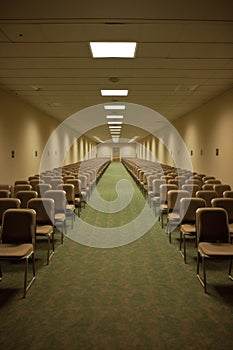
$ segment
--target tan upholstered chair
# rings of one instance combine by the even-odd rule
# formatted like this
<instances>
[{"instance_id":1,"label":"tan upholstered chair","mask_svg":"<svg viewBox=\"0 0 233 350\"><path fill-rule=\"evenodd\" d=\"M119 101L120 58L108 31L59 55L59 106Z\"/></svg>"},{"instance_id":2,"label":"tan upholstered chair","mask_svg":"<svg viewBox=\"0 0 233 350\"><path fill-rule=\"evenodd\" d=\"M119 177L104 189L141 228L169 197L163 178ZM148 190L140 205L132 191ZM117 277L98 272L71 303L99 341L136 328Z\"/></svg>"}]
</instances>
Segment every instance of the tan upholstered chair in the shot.
<instances>
[{"instance_id":1,"label":"tan upholstered chair","mask_svg":"<svg viewBox=\"0 0 233 350\"><path fill-rule=\"evenodd\" d=\"M215 184L213 188L214 192L215 190L218 196L219 197L223 197L223 193L226 191L230 191L231 190L231 186L227 184Z\"/></svg>"},{"instance_id":2,"label":"tan upholstered chair","mask_svg":"<svg viewBox=\"0 0 233 350\"><path fill-rule=\"evenodd\" d=\"M54 200L50 198L34 198L29 200L28 204L28 208L30 209L34 209L36 213L36 237L43 237L47 239L47 265L49 265L49 262L53 255L55 247L54 244L54 223L55 205ZM52 251L50 247L52 241Z\"/></svg>"},{"instance_id":3,"label":"tan upholstered chair","mask_svg":"<svg viewBox=\"0 0 233 350\"><path fill-rule=\"evenodd\" d=\"M73 223L75 219L75 189L74 185L69 183L64 183L66 184L61 184L57 186L57 189L60 190L64 190L66 194L66 201L67 199L66 208L66 215L71 218L72 226L73 229Z\"/></svg>"},{"instance_id":4,"label":"tan upholstered chair","mask_svg":"<svg viewBox=\"0 0 233 350\"><path fill-rule=\"evenodd\" d=\"M196 197L198 198L202 198L206 201L206 205L207 207L211 207L212 205L211 206L211 201L212 199L217 197L217 193L215 191L211 190L201 190L196 192Z\"/></svg>"},{"instance_id":5,"label":"tan upholstered chair","mask_svg":"<svg viewBox=\"0 0 233 350\"><path fill-rule=\"evenodd\" d=\"M207 292L206 283L206 260L213 259L226 259L230 260L229 271L229 278L233 280L231 274L233 254L233 246L230 242L230 236L229 232L228 223L227 212L222 208L199 208L196 213L196 219L197 241L198 245L197 264L197 276L200 282L203 287L205 292ZM202 278L199 273L200 267L200 260L202 260L203 276Z\"/></svg>"},{"instance_id":6,"label":"tan upholstered chair","mask_svg":"<svg viewBox=\"0 0 233 350\"><path fill-rule=\"evenodd\" d=\"M27 190L29 191L25 190L27 191L18 191L16 195L16 199L17 198L19 199L21 203L20 207L23 208L27 208L27 204L30 199L32 198L36 198L38 197L38 193L37 192L32 190Z\"/></svg>"},{"instance_id":7,"label":"tan upholstered chair","mask_svg":"<svg viewBox=\"0 0 233 350\"><path fill-rule=\"evenodd\" d=\"M49 190L44 193L45 198L51 198L54 200L55 204L55 216L54 223L57 228L61 227L60 231L61 233L61 243L63 243L64 237L64 233L66 236L67 231L66 224L66 206L67 202L66 197L66 192L63 190Z\"/></svg>"},{"instance_id":8,"label":"tan upholstered chair","mask_svg":"<svg viewBox=\"0 0 233 350\"><path fill-rule=\"evenodd\" d=\"M38 194L38 197L44 197L45 192L52 189L52 186L48 183L40 183L36 185L36 190Z\"/></svg>"},{"instance_id":9,"label":"tan upholstered chair","mask_svg":"<svg viewBox=\"0 0 233 350\"><path fill-rule=\"evenodd\" d=\"M32 188L30 184L17 184L14 186L13 193L13 197L15 198L17 197L17 193L20 191L25 191L32 190Z\"/></svg>"},{"instance_id":10,"label":"tan upholstered chair","mask_svg":"<svg viewBox=\"0 0 233 350\"><path fill-rule=\"evenodd\" d=\"M224 191L223 193L223 197L226 198L233 198L233 190L229 190L231 191Z\"/></svg>"},{"instance_id":11,"label":"tan upholstered chair","mask_svg":"<svg viewBox=\"0 0 233 350\"><path fill-rule=\"evenodd\" d=\"M160 218L162 229L164 226L164 214L165 216L168 212L168 203L167 205L168 197L168 192L171 190L177 190L178 188L176 185L172 184L166 184L168 183L160 185Z\"/></svg>"},{"instance_id":12,"label":"tan upholstered chair","mask_svg":"<svg viewBox=\"0 0 233 350\"><path fill-rule=\"evenodd\" d=\"M182 198L180 202L180 215L181 219L180 226L180 243L179 248L181 255L184 259L185 264L187 262L186 253L186 238L187 236L194 237L195 239L196 244L197 244L196 233L196 210L201 207L205 207L206 203L204 199L200 198L190 197L192 198ZM182 244L183 246L183 251L182 248Z\"/></svg>"},{"instance_id":13,"label":"tan upholstered chair","mask_svg":"<svg viewBox=\"0 0 233 350\"><path fill-rule=\"evenodd\" d=\"M85 207L85 201L82 196L81 189L81 182L80 180L75 178L76 179L67 179L66 182L67 184L71 184L74 185L75 199L75 206L78 210L78 216L80 216L81 211L82 207Z\"/></svg>"},{"instance_id":14,"label":"tan upholstered chair","mask_svg":"<svg viewBox=\"0 0 233 350\"><path fill-rule=\"evenodd\" d=\"M169 190L167 196L167 220L166 233L167 233L169 237L169 241L171 244L171 234L175 226L176 228L180 223L181 218L180 217L180 199L190 197L190 193L187 191L177 189L179 190Z\"/></svg>"},{"instance_id":15,"label":"tan upholstered chair","mask_svg":"<svg viewBox=\"0 0 233 350\"><path fill-rule=\"evenodd\" d=\"M35 242L36 220L36 212L31 209L8 209L3 213L2 232L2 244L0 244L0 260L18 260L16 261L24 260L25 264L24 280L23 297L25 298L27 292L33 282L35 278L35 265L34 252ZM32 268L33 272L31 280L29 282L27 281L28 273L28 262L29 258L32 258ZM2 280L2 272L0 268L0 277Z\"/></svg>"},{"instance_id":16,"label":"tan upholstered chair","mask_svg":"<svg viewBox=\"0 0 233 350\"><path fill-rule=\"evenodd\" d=\"M0 198L0 227L2 224L2 220L3 214L7 209L14 208L20 208L20 204L21 204L20 200L16 198Z\"/></svg>"},{"instance_id":17,"label":"tan upholstered chair","mask_svg":"<svg viewBox=\"0 0 233 350\"><path fill-rule=\"evenodd\" d=\"M231 242L233 239L233 198L214 198L211 202L211 203L213 207L217 207L224 208L226 211L228 216L229 230L231 238Z\"/></svg>"}]
</instances>

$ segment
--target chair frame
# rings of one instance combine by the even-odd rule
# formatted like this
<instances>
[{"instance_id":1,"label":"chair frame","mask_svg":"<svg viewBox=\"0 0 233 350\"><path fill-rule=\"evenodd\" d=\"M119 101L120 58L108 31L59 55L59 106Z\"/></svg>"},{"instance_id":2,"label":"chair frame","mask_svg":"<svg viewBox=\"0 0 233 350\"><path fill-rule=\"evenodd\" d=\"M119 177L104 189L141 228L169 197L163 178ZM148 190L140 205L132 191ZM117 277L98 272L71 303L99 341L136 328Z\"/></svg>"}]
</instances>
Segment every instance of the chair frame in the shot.
<instances>
[{"instance_id":1,"label":"chair frame","mask_svg":"<svg viewBox=\"0 0 233 350\"><path fill-rule=\"evenodd\" d=\"M24 255L18 256L9 254L8 256L4 251L5 249L9 249L15 252L14 249L20 245L28 245L27 243L23 244L18 243L8 244L3 242L0 246L0 261L8 260L9 261L19 261L24 260L25 262L24 272L23 293L23 298L25 298L27 292L31 286L35 279L35 273L36 275L35 268L35 240L36 218L36 212L31 209L7 209L3 215L3 235L4 233L4 228L6 217L9 215L13 215L20 212L22 213L22 215L26 213L31 216L31 222L32 244L33 249L28 249L28 253ZM28 283L28 264L29 258L32 258L32 277ZM0 266L0 282L3 276L2 274L1 263ZM7 242L7 238L6 241Z\"/></svg>"},{"instance_id":2,"label":"chair frame","mask_svg":"<svg viewBox=\"0 0 233 350\"><path fill-rule=\"evenodd\" d=\"M228 272L228 276L233 282L233 278L231 274L232 268L233 250L233 246L230 242L230 236L228 226L228 222L227 213L225 209L221 208L211 208L207 207L197 209L197 237L198 241L197 258L197 277L203 288L205 293L207 293L206 263L206 259L224 259L230 260L229 268ZM206 215L206 219L210 225L206 232L203 234L200 223L203 221L203 216ZM221 231L216 233L216 231L212 228L221 220L222 222ZM200 275L200 261L202 261L203 276ZM207 217L207 214L211 212L216 217L213 221L213 215ZM209 237L209 233L210 229L214 231L213 236ZM213 252L208 254L208 252L210 246Z\"/></svg>"}]
</instances>

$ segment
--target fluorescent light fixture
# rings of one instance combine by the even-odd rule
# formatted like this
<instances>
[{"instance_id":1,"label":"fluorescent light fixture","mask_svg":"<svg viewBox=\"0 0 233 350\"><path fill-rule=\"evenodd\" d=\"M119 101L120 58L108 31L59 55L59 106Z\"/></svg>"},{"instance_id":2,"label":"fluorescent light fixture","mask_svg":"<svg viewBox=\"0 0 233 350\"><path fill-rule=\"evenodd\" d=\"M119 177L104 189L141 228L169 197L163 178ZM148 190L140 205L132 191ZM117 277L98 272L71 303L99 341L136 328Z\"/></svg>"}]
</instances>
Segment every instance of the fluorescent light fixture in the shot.
<instances>
[{"instance_id":1,"label":"fluorescent light fixture","mask_svg":"<svg viewBox=\"0 0 233 350\"><path fill-rule=\"evenodd\" d=\"M133 58L135 57L136 47L136 42L90 42L90 46L92 53L93 58Z\"/></svg>"},{"instance_id":2,"label":"fluorescent light fixture","mask_svg":"<svg viewBox=\"0 0 233 350\"><path fill-rule=\"evenodd\" d=\"M121 126L111 126L110 124L109 129L112 130L114 129L115 131L116 129L121 130Z\"/></svg>"},{"instance_id":3,"label":"fluorescent light fixture","mask_svg":"<svg viewBox=\"0 0 233 350\"><path fill-rule=\"evenodd\" d=\"M116 89L115 90L109 89L107 90L101 89L101 95L104 96L127 96L128 94L128 90L126 89L118 89L120 90Z\"/></svg>"},{"instance_id":4,"label":"fluorescent light fixture","mask_svg":"<svg viewBox=\"0 0 233 350\"><path fill-rule=\"evenodd\" d=\"M115 125L120 124L118 125L122 124L122 121L111 121L107 123L110 125Z\"/></svg>"},{"instance_id":5,"label":"fluorescent light fixture","mask_svg":"<svg viewBox=\"0 0 233 350\"><path fill-rule=\"evenodd\" d=\"M111 135L115 134L113 135L119 135L121 131L110 131Z\"/></svg>"},{"instance_id":6,"label":"fluorescent light fixture","mask_svg":"<svg viewBox=\"0 0 233 350\"><path fill-rule=\"evenodd\" d=\"M125 110L126 108L126 106L124 105L104 105L104 109L107 110Z\"/></svg>"},{"instance_id":7,"label":"fluorescent light fixture","mask_svg":"<svg viewBox=\"0 0 233 350\"><path fill-rule=\"evenodd\" d=\"M123 119L123 115L107 115L106 118L109 119Z\"/></svg>"}]
</instances>

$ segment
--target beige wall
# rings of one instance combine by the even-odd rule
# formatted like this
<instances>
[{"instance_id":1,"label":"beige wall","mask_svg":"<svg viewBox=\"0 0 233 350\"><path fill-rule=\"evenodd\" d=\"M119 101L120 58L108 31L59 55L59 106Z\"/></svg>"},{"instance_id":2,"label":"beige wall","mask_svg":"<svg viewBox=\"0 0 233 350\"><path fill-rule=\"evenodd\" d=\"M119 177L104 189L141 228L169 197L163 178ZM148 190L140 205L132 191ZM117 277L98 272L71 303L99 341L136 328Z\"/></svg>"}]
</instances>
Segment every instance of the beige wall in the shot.
<instances>
[{"instance_id":1,"label":"beige wall","mask_svg":"<svg viewBox=\"0 0 233 350\"><path fill-rule=\"evenodd\" d=\"M193 151L193 155L191 158L194 170L200 173L204 173L208 175L213 175L218 178L223 182L229 184L233 187L233 88L231 90L219 96L188 115L180 118L174 122L174 124L187 146L189 152ZM219 148L219 156L216 156L216 149Z\"/></svg>"},{"instance_id":2,"label":"beige wall","mask_svg":"<svg viewBox=\"0 0 233 350\"><path fill-rule=\"evenodd\" d=\"M46 142L52 132L57 126L59 124L57 120L39 111L21 100L16 96L11 95L4 91L0 90L0 153L1 157L0 176L0 183L13 184L16 179L23 179L28 178L28 176L39 172L40 160L41 155ZM15 157L11 158L11 151L15 151ZM37 151L38 157L35 156L35 151Z\"/></svg>"}]
</instances>

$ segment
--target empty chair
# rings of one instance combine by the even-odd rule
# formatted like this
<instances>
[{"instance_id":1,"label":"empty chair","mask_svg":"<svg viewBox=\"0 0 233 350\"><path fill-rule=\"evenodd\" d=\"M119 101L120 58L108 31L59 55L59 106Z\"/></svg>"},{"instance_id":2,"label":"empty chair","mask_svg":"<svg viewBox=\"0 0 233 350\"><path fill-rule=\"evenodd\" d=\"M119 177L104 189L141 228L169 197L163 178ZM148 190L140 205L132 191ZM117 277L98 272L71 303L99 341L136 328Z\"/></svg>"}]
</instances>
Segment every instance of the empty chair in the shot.
<instances>
[{"instance_id":1,"label":"empty chair","mask_svg":"<svg viewBox=\"0 0 233 350\"><path fill-rule=\"evenodd\" d=\"M228 190L230 191L224 191L223 193L223 197L226 198L233 198L233 190Z\"/></svg>"},{"instance_id":2,"label":"empty chair","mask_svg":"<svg viewBox=\"0 0 233 350\"><path fill-rule=\"evenodd\" d=\"M212 192L214 185L215 184L206 183L204 184L203 184L201 189L204 190L210 191L211 190Z\"/></svg>"},{"instance_id":3,"label":"empty chair","mask_svg":"<svg viewBox=\"0 0 233 350\"><path fill-rule=\"evenodd\" d=\"M226 211L228 216L229 230L231 238L231 242L233 238L233 198L215 198L213 199L212 199L211 203L213 207L217 207L224 208Z\"/></svg>"},{"instance_id":4,"label":"empty chair","mask_svg":"<svg viewBox=\"0 0 233 350\"><path fill-rule=\"evenodd\" d=\"M0 198L9 198L11 194L12 193L8 190L0 189Z\"/></svg>"},{"instance_id":5,"label":"empty chair","mask_svg":"<svg viewBox=\"0 0 233 350\"><path fill-rule=\"evenodd\" d=\"M38 178L35 178L30 180L30 184L32 188L32 190L37 191L37 185L43 183L44 183L44 181Z\"/></svg>"},{"instance_id":6,"label":"empty chair","mask_svg":"<svg viewBox=\"0 0 233 350\"><path fill-rule=\"evenodd\" d=\"M3 214L7 209L14 208L20 208L20 204L21 204L20 200L16 198L0 198L0 227L2 224L2 220Z\"/></svg>"},{"instance_id":7,"label":"empty chair","mask_svg":"<svg viewBox=\"0 0 233 350\"><path fill-rule=\"evenodd\" d=\"M61 243L63 243L64 237L64 233L66 236L66 206L67 202L66 197L66 192L63 190L49 190L44 193L45 198L51 198L54 200L55 204L55 210L54 223L56 227L61 227Z\"/></svg>"},{"instance_id":8,"label":"empty chair","mask_svg":"<svg viewBox=\"0 0 233 350\"><path fill-rule=\"evenodd\" d=\"M182 190L169 190L167 196L167 223L166 232L168 233L169 237L169 241L171 244L171 234L173 227L179 225L180 221L180 200L185 197L190 197L190 195L188 191Z\"/></svg>"},{"instance_id":9,"label":"empty chair","mask_svg":"<svg viewBox=\"0 0 233 350\"><path fill-rule=\"evenodd\" d=\"M230 260L228 277L233 281L233 277L231 275L232 264L233 254L233 246L230 242L230 236L229 232L228 223L227 212L222 208L198 208L196 214L196 220L197 240L198 244L197 263L197 276L200 282L203 287L205 292L207 292L206 273L206 259L228 259ZM200 260L202 260L203 276L202 278L199 273L200 267Z\"/></svg>"},{"instance_id":10,"label":"empty chair","mask_svg":"<svg viewBox=\"0 0 233 350\"><path fill-rule=\"evenodd\" d=\"M40 183L36 185L36 190L38 194L38 197L44 197L45 192L52 189L52 186L50 184L46 183Z\"/></svg>"},{"instance_id":11,"label":"empty chair","mask_svg":"<svg viewBox=\"0 0 233 350\"><path fill-rule=\"evenodd\" d=\"M197 184L194 184L186 183L182 185L182 189L188 191L190 193L190 197L194 197L196 196L196 192L201 189L199 188L201 187Z\"/></svg>"},{"instance_id":12,"label":"empty chair","mask_svg":"<svg viewBox=\"0 0 233 350\"><path fill-rule=\"evenodd\" d=\"M17 198L19 199L21 203L20 207L23 208L27 208L27 204L28 202L31 198L35 198L38 197L38 193L37 192L32 190L27 190L29 191L21 191L17 192L16 197Z\"/></svg>"},{"instance_id":13,"label":"empty chair","mask_svg":"<svg viewBox=\"0 0 233 350\"><path fill-rule=\"evenodd\" d=\"M204 182L207 184L221 184L221 181L217 179L209 179Z\"/></svg>"},{"instance_id":14,"label":"empty chair","mask_svg":"<svg viewBox=\"0 0 233 350\"><path fill-rule=\"evenodd\" d=\"M29 180L16 180L14 184L14 186L22 184L30 184Z\"/></svg>"},{"instance_id":15,"label":"empty chair","mask_svg":"<svg viewBox=\"0 0 233 350\"><path fill-rule=\"evenodd\" d=\"M58 185L63 183L63 182L62 178L54 178L50 181L50 185L51 185L53 190L56 190Z\"/></svg>"},{"instance_id":16,"label":"empty chair","mask_svg":"<svg viewBox=\"0 0 233 350\"><path fill-rule=\"evenodd\" d=\"M43 237L47 238L47 265L49 265L49 262L53 255L54 251L54 225L55 205L54 200L50 198L34 198L29 200L28 204L28 208L30 209L34 209L36 213L36 236ZM52 240L52 249L50 248L51 242Z\"/></svg>"},{"instance_id":17,"label":"empty chair","mask_svg":"<svg viewBox=\"0 0 233 350\"><path fill-rule=\"evenodd\" d=\"M67 217L71 217L72 223L72 228L73 226L73 222L75 218L75 189L73 184L67 183L65 184L61 184L57 186L57 189L60 190L64 190L66 193L66 201L67 199L66 207L66 211Z\"/></svg>"},{"instance_id":18,"label":"empty chair","mask_svg":"<svg viewBox=\"0 0 233 350\"><path fill-rule=\"evenodd\" d=\"M2 232L2 244L0 244L0 260L15 260L19 261L23 260L25 263L24 281L23 294L24 299L28 290L33 282L35 278L35 265L34 252L35 242L36 220L36 212L31 209L8 209L3 213ZM32 258L32 269L33 271L31 280L27 283L28 267L28 262L29 258ZM0 277L2 280L2 271L0 267Z\"/></svg>"},{"instance_id":19,"label":"empty chair","mask_svg":"<svg viewBox=\"0 0 233 350\"><path fill-rule=\"evenodd\" d=\"M166 184L166 180L164 179L154 179L152 183L152 187L153 195L152 193L150 201L153 208L154 210L156 206L160 205L160 185L165 184Z\"/></svg>"},{"instance_id":20,"label":"empty chair","mask_svg":"<svg viewBox=\"0 0 233 350\"><path fill-rule=\"evenodd\" d=\"M215 179L215 177L213 176L204 176L203 175L202 180L204 184L207 180L211 179Z\"/></svg>"},{"instance_id":21,"label":"empty chair","mask_svg":"<svg viewBox=\"0 0 233 350\"><path fill-rule=\"evenodd\" d=\"M162 229L164 226L164 214L165 216L168 212L168 207L167 203L168 191L173 190L177 190L178 188L176 185L172 184L164 184L160 185L160 217Z\"/></svg>"},{"instance_id":22,"label":"empty chair","mask_svg":"<svg viewBox=\"0 0 233 350\"><path fill-rule=\"evenodd\" d=\"M230 191L231 190L231 186L227 184L215 184L213 188L213 190L217 192L218 197L223 197L223 193L226 191Z\"/></svg>"},{"instance_id":23,"label":"empty chair","mask_svg":"<svg viewBox=\"0 0 233 350\"><path fill-rule=\"evenodd\" d=\"M186 237L189 236L194 237L196 243L196 210L201 207L205 207L206 203L204 199L200 198L190 197L192 198L182 198L180 202L180 215L181 219L180 224L180 242L179 249L181 254L184 259L185 264L186 262ZM182 244L183 246L183 252L182 249Z\"/></svg>"},{"instance_id":24,"label":"empty chair","mask_svg":"<svg viewBox=\"0 0 233 350\"><path fill-rule=\"evenodd\" d=\"M15 197L17 197L17 193L20 191L27 191L32 190L32 188L30 184L18 184L14 186L13 193L13 197L17 198Z\"/></svg>"},{"instance_id":25,"label":"empty chair","mask_svg":"<svg viewBox=\"0 0 233 350\"><path fill-rule=\"evenodd\" d=\"M202 198L206 201L206 205L207 207L211 207L212 205L211 203L212 199L217 197L217 193L215 191L211 190L207 191L208 190L201 190L196 192L196 197L198 198Z\"/></svg>"},{"instance_id":26,"label":"empty chair","mask_svg":"<svg viewBox=\"0 0 233 350\"><path fill-rule=\"evenodd\" d=\"M80 216L80 213L83 206L85 206L85 201L82 196L81 189L81 182L80 180L75 178L76 179L67 179L66 182L68 184L72 184L74 185L75 199L75 206L78 210L78 216Z\"/></svg>"}]
</instances>

